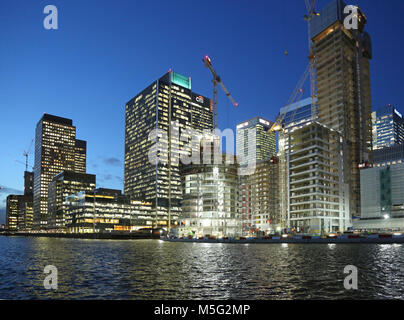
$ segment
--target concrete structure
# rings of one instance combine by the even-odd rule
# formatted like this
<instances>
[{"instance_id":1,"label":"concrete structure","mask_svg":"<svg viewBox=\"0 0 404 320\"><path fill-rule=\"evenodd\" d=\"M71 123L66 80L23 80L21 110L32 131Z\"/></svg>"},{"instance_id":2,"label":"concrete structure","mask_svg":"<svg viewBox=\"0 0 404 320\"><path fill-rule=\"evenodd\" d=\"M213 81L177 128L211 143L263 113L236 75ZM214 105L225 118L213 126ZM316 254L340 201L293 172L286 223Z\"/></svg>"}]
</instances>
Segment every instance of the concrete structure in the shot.
<instances>
[{"instance_id":1,"label":"concrete structure","mask_svg":"<svg viewBox=\"0 0 404 320\"><path fill-rule=\"evenodd\" d=\"M288 185L288 168L287 155L289 147L289 133L302 127L315 120L318 114L317 98L314 98L314 107L312 104L312 98L306 98L284 107L280 109L280 114L284 116L284 120L282 124L283 130L279 131L278 142L279 173L279 190L280 212L280 220L282 228L286 228L288 219L288 196L289 192Z\"/></svg>"},{"instance_id":2,"label":"concrete structure","mask_svg":"<svg viewBox=\"0 0 404 320\"><path fill-rule=\"evenodd\" d=\"M389 105L378 109L372 113L372 121L373 143L373 150L381 149L386 147L390 147L395 145L404 143L404 120L401 114L395 107Z\"/></svg>"},{"instance_id":3,"label":"concrete structure","mask_svg":"<svg viewBox=\"0 0 404 320\"><path fill-rule=\"evenodd\" d=\"M276 155L276 136L275 132L269 133L269 130L273 123L260 117L256 117L237 125L236 130L236 153L241 166L247 165L249 163L254 163L271 158L271 157Z\"/></svg>"},{"instance_id":4,"label":"concrete structure","mask_svg":"<svg viewBox=\"0 0 404 320\"><path fill-rule=\"evenodd\" d=\"M35 148L34 185L34 228L38 230L42 229L46 229L48 221L48 187L54 176L65 170L85 173L85 144L81 141L76 141L76 129L71 119L63 118L48 114L44 114L38 123L36 129Z\"/></svg>"},{"instance_id":5,"label":"concrete structure","mask_svg":"<svg viewBox=\"0 0 404 320\"><path fill-rule=\"evenodd\" d=\"M79 192L66 198L67 205L66 216L67 233L101 233L128 232L144 228L151 229L153 225L154 216L151 202L132 201L128 196L122 194L120 190L99 188L92 191Z\"/></svg>"},{"instance_id":6,"label":"concrete structure","mask_svg":"<svg viewBox=\"0 0 404 320\"><path fill-rule=\"evenodd\" d=\"M254 174L239 177L240 181L239 202L240 207L239 211L242 224L243 235L254 235L260 231L269 234L278 231L281 227L280 205L279 182L279 162L277 156L270 159L261 161L257 163Z\"/></svg>"},{"instance_id":7,"label":"concrete structure","mask_svg":"<svg viewBox=\"0 0 404 320\"><path fill-rule=\"evenodd\" d=\"M371 39L368 33L364 32L364 28L367 21L366 17L358 7L358 29L348 29L344 28L344 20L346 16L343 12L346 4L341 0L333 0L311 20L311 38L314 43L315 57L309 57L315 59L318 100L318 121L330 128L339 131L346 142L345 154L349 180L350 192L350 213L357 216L360 212L360 179L358 165L371 161L372 139L371 108L370 77L370 61L372 57Z\"/></svg>"},{"instance_id":8,"label":"concrete structure","mask_svg":"<svg viewBox=\"0 0 404 320\"><path fill-rule=\"evenodd\" d=\"M213 116L211 108L211 100L193 92L191 79L171 71L155 81L126 104L125 119L125 134L124 193L132 198L153 203L153 207L155 211L155 225L167 228L171 225L176 225L181 208L180 204L182 197L180 170L180 152L175 152L181 149L184 154L189 152L183 148L196 133L201 133L205 130L211 131L213 127ZM166 146L159 151L159 163L152 163L149 159L149 154L153 149L162 145ZM162 130L165 134L149 136L156 129ZM174 124L173 128L169 124Z\"/></svg>"},{"instance_id":9,"label":"concrete structure","mask_svg":"<svg viewBox=\"0 0 404 320\"><path fill-rule=\"evenodd\" d=\"M180 217L180 224L178 228L180 236L186 236L191 235L197 237L206 236L208 235L218 237L235 237L241 234L241 225L238 212L238 167L235 156L229 157L223 154L221 163L201 164L191 164L182 166L181 172L183 196L182 203L182 213Z\"/></svg>"},{"instance_id":10,"label":"concrete structure","mask_svg":"<svg viewBox=\"0 0 404 320\"><path fill-rule=\"evenodd\" d=\"M313 122L289 134L289 148L287 153L288 171L288 225L293 231L316 234L339 231L343 231L352 225L349 209L349 191L344 170L343 154L344 146L343 137L336 131L328 128L317 122Z\"/></svg>"},{"instance_id":11,"label":"concrete structure","mask_svg":"<svg viewBox=\"0 0 404 320\"><path fill-rule=\"evenodd\" d=\"M48 194L48 220L47 229L56 232L64 232L66 227L66 212L68 205L66 202L66 198L70 195L80 192L90 191L96 188L96 176L91 174L87 174L68 171L63 171L54 177L49 185Z\"/></svg>"}]
</instances>

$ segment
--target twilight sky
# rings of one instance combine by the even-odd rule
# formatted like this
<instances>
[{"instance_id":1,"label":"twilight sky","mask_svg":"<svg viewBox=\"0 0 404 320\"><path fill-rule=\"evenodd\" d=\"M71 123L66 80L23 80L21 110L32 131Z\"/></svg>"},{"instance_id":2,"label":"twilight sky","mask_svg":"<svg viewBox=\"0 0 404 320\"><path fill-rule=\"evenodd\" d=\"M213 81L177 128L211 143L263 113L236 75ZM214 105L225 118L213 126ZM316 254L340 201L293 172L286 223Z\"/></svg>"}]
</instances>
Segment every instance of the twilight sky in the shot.
<instances>
[{"instance_id":1,"label":"twilight sky","mask_svg":"<svg viewBox=\"0 0 404 320\"><path fill-rule=\"evenodd\" d=\"M56 0L45 1L0 0L0 126L2 134L0 143L0 223L4 223L5 196L23 189L23 165L14 160L25 162L22 154L34 137L35 127L44 112L72 119L77 129L77 138L87 140L87 172L97 174L97 186L123 189L124 121L124 104L169 69L193 78L193 91L211 97L211 74L200 61L205 54L209 54L215 68L240 106L235 110L223 93L219 91L219 124L221 128L235 128L236 124L258 115L273 120L288 99L307 64L307 27L303 17L305 10L304 0L275 1L271 0L214 0L196 1L182 0L162 1L118 0L114 1L78 0ZM402 111L403 90L402 81L403 23L404 0L358 0L346 3L359 5L368 18L367 30L373 38L373 60L371 65L373 109L391 102ZM46 30L43 26L43 8L49 4L55 5L59 12L59 30ZM322 8L329 0L318 0L317 9ZM32 152L29 162L33 164L34 157Z\"/></svg>"}]
</instances>

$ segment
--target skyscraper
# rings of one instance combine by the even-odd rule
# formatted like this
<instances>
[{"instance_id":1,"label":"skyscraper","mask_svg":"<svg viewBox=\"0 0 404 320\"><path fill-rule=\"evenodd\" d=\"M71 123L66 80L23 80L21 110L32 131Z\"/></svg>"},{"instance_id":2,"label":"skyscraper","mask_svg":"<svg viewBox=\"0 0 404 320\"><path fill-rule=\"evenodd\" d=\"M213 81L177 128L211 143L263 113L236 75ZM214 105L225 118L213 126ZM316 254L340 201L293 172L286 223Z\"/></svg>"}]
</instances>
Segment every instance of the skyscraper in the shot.
<instances>
[{"instance_id":1,"label":"skyscraper","mask_svg":"<svg viewBox=\"0 0 404 320\"><path fill-rule=\"evenodd\" d=\"M316 71L318 98L318 121L330 128L339 131L346 142L346 165L349 169L350 201L351 213L355 215L360 214L360 186L359 165L370 160L372 145L371 110L370 77L370 61L372 57L371 39L368 33L363 31L367 20L365 15L356 7L358 25L357 29L345 29L344 22L347 17L344 13L345 3L341 0L333 0L310 21L311 31L310 36L314 44L314 56L316 64Z\"/></svg>"},{"instance_id":2,"label":"skyscraper","mask_svg":"<svg viewBox=\"0 0 404 320\"><path fill-rule=\"evenodd\" d=\"M75 145L75 169L74 171L78 173L86 173L86 160L87 142L83 140L76 140Z\"/></svg>"},{"instance_id":3,"label":"skyscraper","mask_svg":"<svg viewBox=\"0 0 404 320\"><path fill-rule=\"evenodd\" d=\"M389 105L378 109L372 113L373 146L374 150L392 146L398 144L404 143L404 120L401 114L395 107Z\"/></svg>"},{"instance_id":4,"label":"skyscraper","mask_svg":"<svg viewBox=\"0 0 404 320\"><path fill-rule=\"evenodd\" d=\"M64 118L48 114L44 114L38 123L36 128L35 149L34 182L34 229L41 229L46 228L48 219L48 187L54 176L65 170L70 171L75 171L77 167L81 172L83 169L83 148L78 148L76 138L76 129L71 119ZM75 162L78 157L80 160L78 166ZM76 153L80 153L79 157Z\"/></svg>"},{"instance_id":5,"label":"skyscraper","mask_svg":"<svg viewBox=\"0 0 404 320\"><path fill-rule=\"evenodd\" d=\"M236 153L241 166L247 165L249 163L254 163L271 158L271 157L276 155L276 136L275 132L269 133L269 131L273 123L260 117L255 117L245 122L238 124L236 128Z\"/></svg>"},{"instance_id":6,"label":"skyscraper","mask_svg":"<svg viewBox=\"0 0 404 320\"><path fill-rule=\"evenodd\" d=\"M181 182L179 166L179 154L172 150L180 150L188 142L180 140L177 136L183 136L188 128L202 134L204 130L213 130L213 118L210 99L192 92L192 79L171 71L154 82L127 103L125 109L125 135L124 192L134 200L151 201L155 212L155 226L168 227L177 221L182 197ZM160 150L159 156L164 162L152 163L149 159L149 153L158 142L164 142L168 144L168 150ZM167 133L167 137L149 136L156 129L160 129ZM170 126L173 122L177 122L174 131Z\"/></svg>"}]
</instances>

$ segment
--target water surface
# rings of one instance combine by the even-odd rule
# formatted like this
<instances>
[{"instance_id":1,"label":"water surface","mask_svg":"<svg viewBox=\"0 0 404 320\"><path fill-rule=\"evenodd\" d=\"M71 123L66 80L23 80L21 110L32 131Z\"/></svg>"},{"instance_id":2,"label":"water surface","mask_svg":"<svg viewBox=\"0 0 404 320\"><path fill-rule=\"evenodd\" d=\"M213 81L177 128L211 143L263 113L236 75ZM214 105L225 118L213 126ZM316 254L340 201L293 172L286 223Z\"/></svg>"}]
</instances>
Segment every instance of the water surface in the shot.
<instances>
[{"instance_id":1,"label":"water surface","mask_svg":"<svg viewBox=\"0 0 404 320\"><path fill-rule=\"evenodd\" d=\"M9 237L0 236L0 299L7 299L278 299L404 299L404 275L402 268L404 261L404 245L346 244L217 244L191 243L171 243L158 240L97 240ZM342 283L347 275L342 272L346 265L355 265L359 270L359 290L345 290ZM55 265L58 270L58 290L45 290L42 282L46 276L43 271L46 265Z\"/></svg>"}]
</instances>

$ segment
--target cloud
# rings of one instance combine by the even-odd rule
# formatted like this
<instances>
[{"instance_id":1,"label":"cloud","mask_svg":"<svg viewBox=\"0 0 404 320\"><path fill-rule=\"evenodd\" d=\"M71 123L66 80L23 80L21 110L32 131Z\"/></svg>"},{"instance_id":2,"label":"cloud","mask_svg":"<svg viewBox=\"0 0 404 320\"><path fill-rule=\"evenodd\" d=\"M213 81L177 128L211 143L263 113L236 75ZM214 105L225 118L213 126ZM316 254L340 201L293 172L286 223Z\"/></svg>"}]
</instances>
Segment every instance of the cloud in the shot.
<instances>
[{"instance_id":1,"label":"cloud","mask_svg":"<svg viewBox=\"0 0 404 320\"><path fill-rule=\"evenodd\" d=\"M119 167L121 166L121 160L117 158L113 157L108 157L110 158L102 158L103 163L107 165Z\"/></svg>"},{"instance_id":2,"label":"cloud","mask_svg":"<svg viewBox=\"0 0 404 320\"><path fill-rule=\"evenodd\" d=\"M9 194L23 194L23 191L18 190L13 188L5 187L7 186L0 185L0 193Z\"/></svg>"},{"instance_id":3,"label":"cloud","mask_svg":"<svg viewBox=\"0 0 404 320\"><path fill-rule=\"evenodd\" d=\"M116 180L119 182L123 182L123 178L119 176L115 176L110 174L98 174L97 176L99 181L104 182L106 182Z\"/></svg>"}]
</instances>

